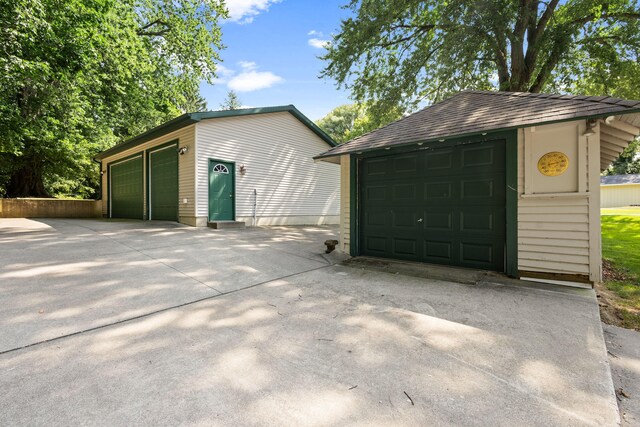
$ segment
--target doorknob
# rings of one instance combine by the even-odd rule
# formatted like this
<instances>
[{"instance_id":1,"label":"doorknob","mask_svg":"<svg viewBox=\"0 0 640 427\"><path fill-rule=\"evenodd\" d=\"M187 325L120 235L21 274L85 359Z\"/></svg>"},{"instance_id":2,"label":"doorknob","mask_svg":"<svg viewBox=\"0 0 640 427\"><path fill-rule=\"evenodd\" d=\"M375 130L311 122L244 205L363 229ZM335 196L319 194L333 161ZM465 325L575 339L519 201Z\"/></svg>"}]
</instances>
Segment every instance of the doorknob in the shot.
<instances>
[{"instance_id":1,"label":"doorknob","mask_svg":"<svg viewBox=\"0 0 640 427\"><path fill-rule=\"evenodd\" d=\"M418 221L419 223L423 222L423 218L419 218Z\"/></svg>"},{"instance_id":2,"label":"doorknob","mask_svg":"<svg viewBox=\"0 0 640 427\"><path fill-rule=\"evenodd\" d=\"M229 197L232 198L233 197L233 193L232 195L231 193Z\"/></svg>"}]
</instances>

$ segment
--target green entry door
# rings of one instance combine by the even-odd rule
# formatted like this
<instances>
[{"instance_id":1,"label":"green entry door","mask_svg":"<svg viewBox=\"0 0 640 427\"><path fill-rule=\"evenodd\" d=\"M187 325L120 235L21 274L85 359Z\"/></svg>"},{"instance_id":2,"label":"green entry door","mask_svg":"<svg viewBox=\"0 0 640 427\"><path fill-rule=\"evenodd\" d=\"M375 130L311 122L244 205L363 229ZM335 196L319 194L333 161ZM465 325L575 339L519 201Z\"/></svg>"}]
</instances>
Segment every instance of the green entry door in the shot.
<instances>
[{"instance_id":1,"label":"green entry door","mask_svg":"<svg viewBox=\"0 0 640 427\"><path fill-rule=\"evenodd\" d=\"M175 144L150 152L149 155L149 219L154 220L161 220L178 221L178 158Z\"/></svg>"},{"instance_id":2,"label":"green entry door","mask_svg":"<svg viewBox=\"0 0 640 427\"><path fill-rule=\"evenodd\" d=\"M225 162L210 160L209 165L209 221L235 220L234 185L234 164Z\"/></svg>"},{"instance_id":3,"label":"green entry door","mask_svg":"<svg viewBox=\"0 0 640 427\"><path fill-rule=\"evenodd\" d=\"M375 256L499 271L505 270L506 208L506 176L505 141L491 141L363 159L361 163L361 221L360 244L364 255Z\"/></svg>"},{"instance_id":4,"label":"green entry door","mask_svg":"<svg viewBox=\"0 0 640 427\"><path fill-rule=\"evenodd\" d=\"M110 165L109 170L110 184L110 216L113 218L120 218L143 219L143 158L141 154L132 158Z\"/></svg>"}]
</instances>

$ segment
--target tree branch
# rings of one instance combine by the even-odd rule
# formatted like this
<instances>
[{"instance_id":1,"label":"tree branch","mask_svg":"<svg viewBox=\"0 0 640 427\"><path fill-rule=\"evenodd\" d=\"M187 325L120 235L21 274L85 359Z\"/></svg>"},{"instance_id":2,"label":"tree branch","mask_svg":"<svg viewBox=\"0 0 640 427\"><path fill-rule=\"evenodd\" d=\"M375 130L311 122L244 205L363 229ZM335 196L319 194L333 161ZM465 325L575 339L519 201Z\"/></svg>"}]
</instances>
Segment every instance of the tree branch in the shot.
<instances>
[{"instance_id":1,"label":"tree branch","mask_svg":"<svg viewBox=\"0 0 640 427\"><path fill-rule=\"evenodd\" d=\"M144 36L160 36L164 35L170 31L171 27L169 23L160 19L151 22L144 25L136 31L137 35ZM164 27L164 28L153 31L147 31L156 25Z\"/></svg>"}]
</instances>

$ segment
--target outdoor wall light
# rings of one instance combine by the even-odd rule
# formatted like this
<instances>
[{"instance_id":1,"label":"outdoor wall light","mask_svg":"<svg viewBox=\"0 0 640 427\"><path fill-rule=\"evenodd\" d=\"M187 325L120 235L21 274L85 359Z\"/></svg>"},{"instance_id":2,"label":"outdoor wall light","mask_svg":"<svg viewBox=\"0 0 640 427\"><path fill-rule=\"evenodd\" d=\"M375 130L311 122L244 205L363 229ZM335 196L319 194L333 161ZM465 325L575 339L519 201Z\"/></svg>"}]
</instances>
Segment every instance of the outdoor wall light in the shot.
<instances>
[{"instance_id":1,"label":"outdoor wall light","mask_svg":"<svg viewBox=\"0 0 640 427\"><path fill-rule=\"evenodd\" d=\"M105 170L101 170L100 173L101 176L105 174L107 172Z\"/></svg>"},{"instance_id":2,"label":"outdoor wall light","mask_svg":"<svg viewBox=\"0 0 640 427\"><path fill-rule=\"evenodd\" d=\"M592 136L596 133L594 129L597 124L597 121L592 119L588 120L587 121L587 127L586 131L581 135L585 136Z\"/></svg>"},{"instance_id":3,"label":"outdoor wall light","mask_svg":"<svg viewBox=\"0 0 640 427\"><path fill-rule=\"evenodd\" d=\"M183 146L178 149L178 153L181 155L183 155L188 151L188 147L187 146Z\"/></svg>"},{"instance_id":4,"label":"outdoor wall light","mask_svg":"<svg viewBox=\"0 0 640 427\"><path fill-rule=\"evenodd\" d=\"M246 171L246 166L243 164L242 163L239 167L239 172L241 175L245 175Z\"/></svg>"}]
</instances>

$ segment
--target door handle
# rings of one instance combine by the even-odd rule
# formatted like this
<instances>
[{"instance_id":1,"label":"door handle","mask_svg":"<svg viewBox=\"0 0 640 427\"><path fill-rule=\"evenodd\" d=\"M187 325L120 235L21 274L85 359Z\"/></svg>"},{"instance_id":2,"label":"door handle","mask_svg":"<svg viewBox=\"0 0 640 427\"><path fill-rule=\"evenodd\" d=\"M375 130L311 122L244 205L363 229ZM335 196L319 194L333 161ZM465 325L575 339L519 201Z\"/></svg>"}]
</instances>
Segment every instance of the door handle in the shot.
<instances>
[{"instance_id":1,"label":"door handle","mask_svg":"<svg viewBox=\"0 0 640 427\"><path fill-rule=\"evenodd\" d=\"M418 221L419 223L423 222L423 218L419 218Z\"/></svg>"},{"instance_id":2,"label":"door handle","mask_svg":"<svg viewBox=\"0 0 640 427\"><path fill-rule=\"evenodd\" d=\"M228 197L233 198L233 194L229 194L231 195Z\"/></svg>"}]
</instances>

